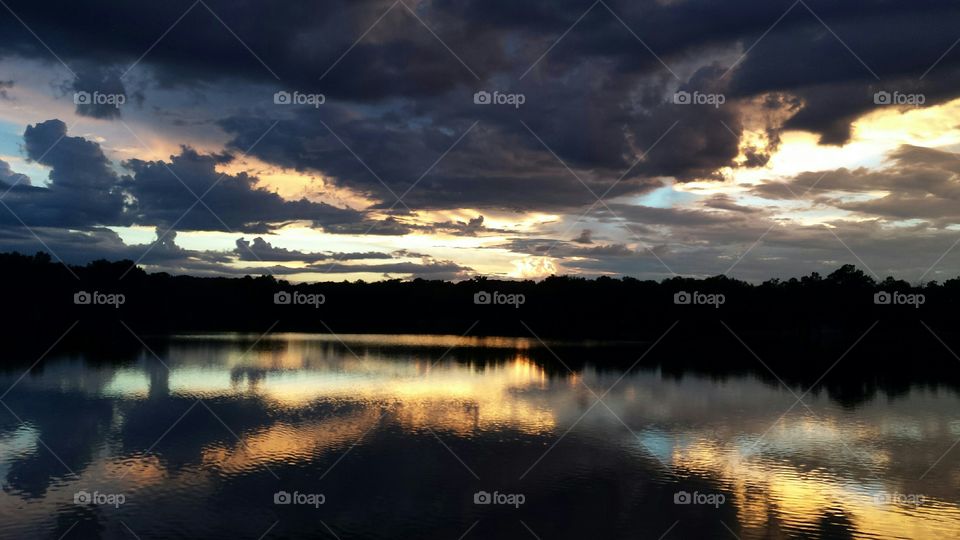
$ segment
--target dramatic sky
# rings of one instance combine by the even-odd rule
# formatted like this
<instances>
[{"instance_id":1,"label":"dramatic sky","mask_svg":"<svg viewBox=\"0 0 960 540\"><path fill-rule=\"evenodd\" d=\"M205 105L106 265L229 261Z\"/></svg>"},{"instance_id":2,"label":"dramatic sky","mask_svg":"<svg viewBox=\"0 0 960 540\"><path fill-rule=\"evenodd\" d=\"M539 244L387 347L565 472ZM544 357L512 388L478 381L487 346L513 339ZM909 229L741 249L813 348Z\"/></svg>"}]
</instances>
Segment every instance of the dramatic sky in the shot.
<instances>
[{"instance_id":1,"label":"dramatic sky","mask_svg":"<svg viewBox=\"0 0 960 540\"><path fill-rule=\"evenodd\" d=\"M127 258L153 271L207 275L275 274L293 280L504 277L537 278L556 273L654 278L726 274L746 280L793 276L852 263L881 278L889 274L912 281L944 279L960 275L960 270L960 124L960 2L945 1L707 0L168 0L163 2L4 0L0 13L0 251L47 252L68 263Z\"/></svg>"}]
</instances>

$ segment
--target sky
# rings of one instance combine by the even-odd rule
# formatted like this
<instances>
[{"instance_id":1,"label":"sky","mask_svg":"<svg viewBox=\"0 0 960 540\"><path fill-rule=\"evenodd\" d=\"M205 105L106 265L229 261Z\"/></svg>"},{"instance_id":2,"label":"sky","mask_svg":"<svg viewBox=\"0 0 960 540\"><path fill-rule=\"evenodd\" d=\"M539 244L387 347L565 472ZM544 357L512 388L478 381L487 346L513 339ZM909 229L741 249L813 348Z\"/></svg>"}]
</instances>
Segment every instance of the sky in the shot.
<instances>
[{"instance_id":1,"label":"sky","mask_svg":"<svg viewBox=\"0 0 960 540\"><path fill-rule=\"evenodd\" d=\"M647 278L724 275L753 282L828 271L853 263L880 280L889 275L916 283L960 276L960 11L955 1L536 0L369 0L283 1L172 0L158 3L5 0L0 19L0 251L45 252L66 263L129 259L149 270L203 276L272 274L292 281L503 278L538 279L554 274Z\"/></svg>"}]
</instances>

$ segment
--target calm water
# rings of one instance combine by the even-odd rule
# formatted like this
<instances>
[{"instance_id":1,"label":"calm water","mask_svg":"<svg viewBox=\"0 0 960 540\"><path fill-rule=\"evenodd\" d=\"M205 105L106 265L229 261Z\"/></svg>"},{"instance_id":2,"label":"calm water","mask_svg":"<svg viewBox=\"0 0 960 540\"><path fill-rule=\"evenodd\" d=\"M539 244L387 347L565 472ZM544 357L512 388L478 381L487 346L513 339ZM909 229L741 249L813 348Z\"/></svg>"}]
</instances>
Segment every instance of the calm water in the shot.
<instances>
[{"instance_id":1,"label":"calm water","mask_svg":"<svg viewBox=\"0 0 960 540\"><path fill-rule=\"evenodd\" d=\"M605 349L588 349L596 360L572 375L561 368L544 371L536 343L521 339L486 339L428 336L341 336L347 347L327 336L279 335L257 342L241 336L183 337L160 343L128 359L106 361L78 355L52 358L24 378L20 368L0 374L0 474L0 538L36 538L462 538L956 538L960 535L960 445L948 452L960 437L960 399L954 391L915 389L893 400L882 395L854 408L843 408L823 394L805 396L806 408L789 391L746 375L718 380L690 374L678 379L652 370L597 370Z\"/></svg>"}]
</instances>

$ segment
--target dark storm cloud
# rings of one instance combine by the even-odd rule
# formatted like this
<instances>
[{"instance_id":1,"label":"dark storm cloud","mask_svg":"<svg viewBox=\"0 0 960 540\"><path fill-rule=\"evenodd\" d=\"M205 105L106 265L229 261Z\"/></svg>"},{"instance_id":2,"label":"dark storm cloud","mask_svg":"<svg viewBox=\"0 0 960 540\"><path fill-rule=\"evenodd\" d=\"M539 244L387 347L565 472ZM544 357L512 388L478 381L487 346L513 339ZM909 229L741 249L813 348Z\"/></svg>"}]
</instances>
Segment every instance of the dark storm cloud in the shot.
<instances>
[{"instance_id":1,"label":"dark storm cloud","mask_svg":"<svg viewBox=\"0 0 960 540\"><path fill-rule=\"evenodd\" d=\"M121 79L119 69L106 67L85 62L81 70L77 72L77 77L73 82L72 87L73 97L78 115L101 119L112 119L121 117L121 109L125 106L130 105L134 96L129 96L127 91ZM136 100L141 101L143 95L138 95Z\"/></svg>"},{"instance_id":2,"label":"dark storm cloud","mask_svg":"<svg viewBox=\"0 0 960 540\"><path fill-rule=\"evenodd\" d=\"M459 234L466 236L476 236L477 233L485 230L484 224L484 218L482 215L475 218L471 218L466 222L456 222L452 224Z\"/></svg>"},{"instance_id":3,"label":"dark storm cloud","mask_svg":"<svg viewBox=\"0 0 960 540\"><path fill-rule=\"evenodd\" d=\"M960 56L945 54L957 38L955 29L943 22L957 18L959 6L954 2L934 1L911 3L824 2L808 2L816 17L800 3L749 54L731 77L731 93L736 96L786 91L797 97L803 105L784 123L784 128L811 131L820 135L822 144L842 144L850 138L850 123L862 114L875 110L874 94L879 91L924 94L927 107L957 97L957 85L960 80Z\"/></svg>"},{"instance_id":4,"label":"dark storm cloud","mask_svg":"<svg viewBox=\"0 0 960 540\"><path fill-rule=\"evenodd\" d=\"M224 160L223 156L203 155L185 146L179 155L171 156L170 162L130 160L123 165L134 174L123 184L137 201L131 210L138 223L163 224L182 230L209 230L251 232L264 232L270 230L271 224L306 219L321 227L328 224L350 224L360 220L361 213L303 199L290 201L258 185L259 179L244 172L233 175L218 172L215 167ZM196 204L199 196L205 204Z\"/></svg>"},{"instance_id":5,"label":"dark storm cloud","mask_svg":"<svg viewBox=\"0 0 960 540\"><path fill-rule=\"evenodd\" d=\"M260 186L258 178L245 173L233 175L216 171L216 167L227 163L233 158L228 155L203 155L187 147L167 161L130 160L122 164L133 175L119 176L97 142L68 135L66 126L61 120L51 120L25 128L24 147L30 159L49 168L49 186L31 186L26 176L12 172L6 163L0 162L0 180L10 189L3 201L13 210L3 214L2 222L19 225L19 218L31 226L84 227L138 225L174 227L178 230L265 232L291 221L309 221L316 227L335 226L359 226L364 223L362 213L304 199L290 201Z\"/></svg>"},{"instance_id":6,"label":"dark storm cloud","mask_svg":"<svg viewBox=\"0 0 960 540\"><path fill-rule=\"evenodd\" d=\"M448 221L415 227L420 231L428 233L441 233L456 236L474 237L479 235L490 234L505 234L509 232L508 230L488 227L484 225L485 217L479 214L477 217L468 219L467 221Z\"/></svg>"},{"instance_id":7,"label":"dark storm cloud","mask_svg":"<svg viewBox=\"0 0 960 540\"><path fill-rule=\"evenodd\" d=\"M52 184L59 187L83 189L87 188L104 190L113 187L117 182L117 176L111 168L110 162L102 151L98 143L87 140L81 137L68 136L66 123L55 119L27 127L23 137L27 154L30 159L52 168L49 176Z\"/></svg>"},{"instance_id":8,"label":"dark storm cloud","mask_svg":"<svg viewBox=\"0 0 960 540\"><path fill-rule=\"evenodd\" d=\"M928 106L956 96L960 76L960 54L944 54L956 40L954 25L960 6L945 0L918 2L736 1L720 3L704 0L677 2L612 0L592 5L576 1L437 0L396 4L386 0L314 2L169 2L147 6L98 1L75 5L12 0L9 5L78 73L74 88L95 84L122 90L124 70L140 59L133 72L147 74L163 87L250 93L251 105L264 102L258 84L323 93L351 110L324 119L380 176L387 189L318 123L316 109L298 108L278 140L256 147L256 156L291 168L322 171L340 184L377 197L385 207L393 204L473 120L481 119L484 142L473 135L425 181L429 190L414 190L405 201L412 207L437 208L454 204L496 208L549 209L591 204L558 162L541 169L556 154L598 192L609 186L673 125L675 130L612 190L611 196L641 192L655 176L673 176L681 180L720 178L718 170L733 165L744 129L743 114L753 98L773 94L788 96L778 104L780 125L764 127L774 148L782 128L812 130L825 144L846 142L853 119L876 108L872 98L876 91L923 92ZM0 27L6 37L0 53L51 59L48 51L13 18L3 18ZM237 112L222 124L241 148L261 134L262 113ZM669 99L677 89L724 92L727 103L722 107L676 106ZM472 93L482 89L525 93L526 103L520 108L473 105ZM762 166L769 158L770 148L745 148L746 159L739 166ZM105 118L119 113L98 106L80 113ZM540 174L509 167L516 162L537 163ZM518 121L522 120L547 143L545 149Z\"/></svg>"},{"instance_id":9,"label":"dark storm cloud","mask_svg":"<svg viewBox=\"0 0 960 540\"><path fill-rule=\"evenodd\" d=\"M389 190L311 117L316 111L305 110L286 129L286 141L254 150L259 157L289 166L310 168L331 174L340 184L359 189L391 206L419 175L424 156L440 154L448 143L475 117L483 123L426 181L427 190L416 190L404 201L412 207L434 208L454 205L504 208L508 200L521 209L556 209L587 205L593 200L555 158L565 161L593 191L602 192L640 156L644 157L609 196L641 192L648 185L640 177L672 176L681 180L720 179L719 170L731 166L757 167L766 164L784 125L820 133L824 142L837 143L847 140L850 121L876 108L872 94L883 89L869 71L894 71L887 90L906 92L916 88L930 92L930 103L955 95L950 78L955 62L947 56L936 67L937 81L909 85L906 76L919 78L939 56L906 55L880 43L872 28L884 29L892 22L913 27L931 42L924 50L946 51L953 41L944 39L950 30L941 24L929 35L919 31L957 8L944 3L909 11L916 17L903 21L904 8L880 3L851 10L820 1L807 4L825 20L845 28L858 24L848 40L835 37L801 4L764 36L790 3L715 7L702 2L643 5L644 9L617 2L611 4L664 59L693 73L677 82L649 51L637 51L636 39L603 7L591 13L520 83L527 53L551 43L566 23L572 24L582 12L572 3L517 8L511 5L485 4L481 11L469 2L436 2L424 9L445 22L488 35L516 37L508 66L481 83L384 112L333 115L325 120L364 160L371 163ZM760 106L779 111L778 125L751 126L766 131L769 147L743 147L745 158L737 164L745 109ZM474 88L526 94L522 108L472 106L468 92ZM237 116L221 124L235 136L234 147L241 148L255 139L265 119ZM681 91L722 94L726 101L722 106L677 106L669 98L678 87ZM867 68L844 46L847 41L871 50ZM519 10L536 19L521 26L502 16ZM752 98L774 92L779 97L756 106ZM728 71L743 50L757 43L750 53ZM489 49L503 46L505 38L484 43ZM515 163L536 164L537 172L515 167ZM765 68L775 64L770 80L764 79ZM808 49L796 45L805 39L814 44ZM548 180L542 174L553 167Z\"/></svg>"},{"instance_id":10,"label":"dark storm cloud","mask_svg":"<svg viewBox=\"0 0 960 540\"><path fill-rule=\"evenodd\" d=\"M29 186L31 182L29 177L23 174L17 173L13 171L8 163L0 159L0 186L5 191L11 187L19 185L25 186Z\"/></svg>"},{"instance_id":11,"label":"dark storm cloud","mask_svg":"<svg viewBox=\"0 0 960 540\"><path fill-rule=\"evenodd\" d=\"M325 227L325 231L334 234L359 235L403 236L413 231L414 229L393 217L388 217L382 220L375 220L371 219L353 223L341 224L330 224Z\"/></svg>"},{"instance_id":12,"label":"dark storm cloud","mask_svg":"<svg viewBox=\"0 0 960 540\"><path fill-rule=\"evenodd\" d=\"M3 199L15 215L5 212L1 219L6 223L19 225L19 218L32 226L80 227L98 225L122 225L131 222L124 212L124 197L118 186L120 179L97 143L68 135L66 126L61 120L50 120L26 128L24 135L24 149L31 160L50 168L48 187L31 186L22 182L11 189Z\"/></svg>"},{"instance_id":13,"label":"dark storm cloud","mask_svg":"<svg viewBox=\"0 0 960 540\"><path fill-rule=\"evenodd\" d=\"M276 247L259 236L250 241L242 238L237 240L234 254L239 260L252 261L288 262L292 261L313 263L326 260L327 261L366 260L375 259L393 259L392 255L387 253L373 252L353 252L349 253L321 252L312 253Z\"/></svg>"},{"instance_id":14,"label":"dark storm cloud","mask_svg":"<svg viewBox=\"0 0 960 540\"><path fill-rule=\"evenodd\" d=\"M422 209L483 208L506 210L560 210L580 207L595 200L590 190L600 195L610 189L609 197L646 191L661 185L658 181L632 177L618 180L629 166L617 161L615 169L587 170L574 174L515 118L506 126L476 124L462 119L453 127L411 125L405 119L387 115L370 118L355 118L342 111L331 108L331 112L311 113L284 120L272 131L270 137L255 146L251 154L271 163L302 170L318 171L331 177L331 181L382 201L377 207L400 209L407 207ZM249 148L272 122L267 118L233 117L221 122L222 127L234 136L230 146L235 149Z\"/></svg>"},{"instance_id":15,"label":"dark storm cloud","mask_svg":"<svg viewBox=\"0 0 960 540\"><path fill-rule=\"evenodd\" d=\"M251 242L243 238L237 239L235 253L240 260L279 261L299 261L314 262L327 259L328 255L321 253L307 253L299 251L275 247L258 236Z\"/></svg>"},{"instance_id":16,"label":"dark storm cloud","mask_svg":"<svg viewBox=\"0 0 960 540\"><path fill-rule=\"evenodd\" d=\"M723 179L715 172L722 167L732 167L739 152L739 140L743 130L739 114L739 106L734 102L726 103L725 81L721 80L723 69L715 64L700 69L685 83L680 85L679 90L691 96L702 95L714 100L716 104L671 101L658 104L639 117L633 127L633 136L644 145L652 145L662 136L666 139L647 155L638 167L638 172L651 176L672 176L681 181L711 178L719 180ZM637 152L643 155L645 148Z\"/></svg>"},{"instance_id":17,"label":"dark storm cloud","mask_svg":"<svg viewBox=\"0 0 960 540\"><path fill-rule=\"evenodd\" d=\"M204 82L232 80L287 82L313 88L320 87L320 77L348 47L395 3L387 0L334 0L320 4L306 0L237 3L228 0L174 1L146 5L99 0L75 4L63 2L30 2L12 0L7 5L77 73L81 70L75 65L90 60L125 71L140 58L139 69L146 69L164 86L190 86ZM329 71L322 90L334 96L347 96L357 99L377 99L398 95L433 95L475 78L420 24L408 10L397 4L350 53L350 60ZM52 60L46 48L13 17L0 19L0 29L6 37L2 52ZM440 12L435 19L421 10L420 17L434 19L436 32L457 31L460 25L447 27ZM488 52L470 55L478 70L487 63ZM462 45L466 37L451 33L444 38Z\"/></svg>"},{"instance_id":18,"label":"dark storm cloud","mask_svg":"<svg viewBox=\"0 0 960 540\"><path fill-rule=\"evenodd\" d=\"M469 121L458 127L458 133L454 134L437 126L409 126L406 120L389 115L378 118L355 117L343 109L333 109L333 118L312 110L293 117L286 118L275 127L268 138L255 145L257 140L273 122L267 118L245 117L233 117L221 122L223 129L236 136L230 144L235 148L254 147L253 154L272 163L299 170L310 169L324 172L344 184L362 193L375 196L384 201L386 207L393 205L398 209L404 209L396 199L413 186L430 167L470 126Z\"/></svg>"}]
</instances>

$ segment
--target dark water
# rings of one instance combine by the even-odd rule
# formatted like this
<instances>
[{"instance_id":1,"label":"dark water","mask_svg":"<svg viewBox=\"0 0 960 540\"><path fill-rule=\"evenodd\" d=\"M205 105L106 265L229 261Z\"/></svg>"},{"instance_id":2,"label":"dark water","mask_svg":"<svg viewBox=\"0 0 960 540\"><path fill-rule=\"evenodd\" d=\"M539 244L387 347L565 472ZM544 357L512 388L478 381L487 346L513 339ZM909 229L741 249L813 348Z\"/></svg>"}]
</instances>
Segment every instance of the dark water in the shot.
<instances>
[{"instance_id":1,"label":"dark water","mask_svg":"<svg viewBox=\"0 0 960 540\"><path fill-rule=\"evenodd\" d=\"M282 335L255 343L241 335L176 338L124 361L109 362L80 355L52 358L28 375L14 368L0 375L0 480L0 537L7 538L460 538L584 539L609 538L960 538L960 445L960 399L954 391L914 389L894 400L881 395L855 407L842 407L821 393L804 396L805 408L789 390L747 375L718 380L696 375L666 377L656 370L596 370L605 349L594 348L597 362L571 373L546 370L531 358L538 344L527 340L415 336L342 336L349 349L330 336Z\"/></svg>"}]
</instances>

